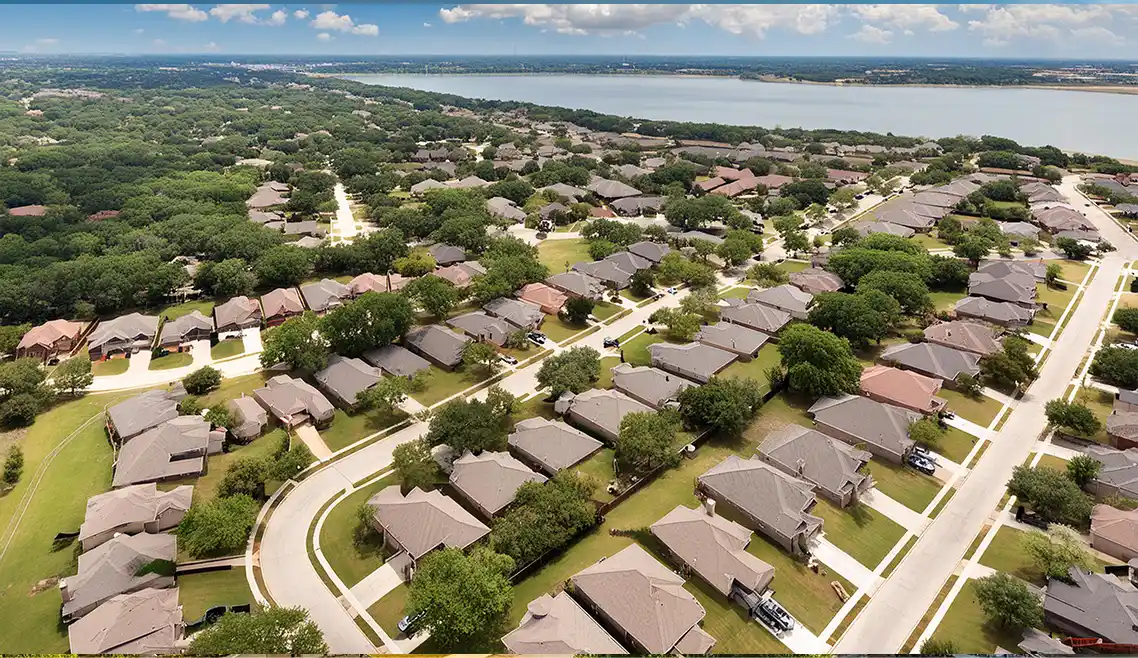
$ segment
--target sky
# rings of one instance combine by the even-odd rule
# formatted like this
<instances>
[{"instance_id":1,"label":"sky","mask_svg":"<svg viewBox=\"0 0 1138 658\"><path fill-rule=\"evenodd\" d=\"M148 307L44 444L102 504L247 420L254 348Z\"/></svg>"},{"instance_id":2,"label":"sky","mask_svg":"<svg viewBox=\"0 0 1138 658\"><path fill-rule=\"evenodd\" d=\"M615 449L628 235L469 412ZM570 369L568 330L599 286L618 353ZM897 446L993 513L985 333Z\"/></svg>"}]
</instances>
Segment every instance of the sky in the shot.
<instances>
[{"instance_id":1,"label":"sky","mask_svg":"<svg viewBox=\"0 0 1138 658\"><path fill-rule=\"evenodd\" d=\"M0 35L0 52L36 54L87 53L162 54L208 53L242 55L574 55L891 56L1138 59L1138 4L882 5L760 4L756 5L642 4L585 5L447 4L420 2L400 4L277 5L273 4L128 4L106 5L3 4L0 12L5 28Z\"/></svg>"}]
</instances>

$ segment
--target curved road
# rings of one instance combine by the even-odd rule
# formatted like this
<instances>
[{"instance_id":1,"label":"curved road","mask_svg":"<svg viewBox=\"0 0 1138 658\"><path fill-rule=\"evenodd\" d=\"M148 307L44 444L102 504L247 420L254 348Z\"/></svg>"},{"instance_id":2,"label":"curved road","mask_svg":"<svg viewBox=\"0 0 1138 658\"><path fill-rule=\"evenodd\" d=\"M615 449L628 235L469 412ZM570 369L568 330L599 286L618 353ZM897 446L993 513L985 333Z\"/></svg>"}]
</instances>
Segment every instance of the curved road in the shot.
<instances>
[{"instance_id":1,"label":"curved road","mask_svg":"<svg viewBox=\"0 0 1138 658\"><path fill-rule=\"evenodd\" d=\"M1044 410L1046 401L1063 396L1093 339L1112 300L1113 294L1125 263L1138 257L1138 243L1097 206L1086 207L1084 197L1075 189L1077 177L1066 177L1058 188L1075 208L1084 213L1104 237L1118 249L1102 259L1099 270L1084 291L1077 313L1073 313L1045 363L1039 378L1031 385L979 461L940 514L930 524L912 549L878 590L833 649L836 654L895 653L901 648L929 607L1005 493L1005 485L1015 466L1024 462L1047 425Z\"/></svg>"}]
</instances>

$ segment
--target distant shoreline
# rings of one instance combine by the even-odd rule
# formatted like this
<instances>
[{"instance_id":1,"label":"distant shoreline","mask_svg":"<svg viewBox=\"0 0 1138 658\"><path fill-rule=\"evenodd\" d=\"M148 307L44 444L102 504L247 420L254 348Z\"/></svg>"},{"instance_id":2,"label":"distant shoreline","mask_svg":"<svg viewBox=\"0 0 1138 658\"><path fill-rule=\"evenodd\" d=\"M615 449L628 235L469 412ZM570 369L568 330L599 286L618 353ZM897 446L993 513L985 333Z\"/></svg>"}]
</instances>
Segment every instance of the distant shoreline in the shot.
<instances>
[{"instance_id":1,"label":"distant shoreline","mask_svg":"<svg viewBox=\"0 0 1138 658\"><path fill-rule=\"evenodd\" d=\"M757 78L746 78L736 75L725 75L645 71L641 70L633 72L593 73L563 72L488 72L458 73L452 72L427 74L416 72L385 72L363 73L339 72L305 72L309 76L325 78L350 78L373 75L480 77L499 76L503 77L544 76L604 76L608 77L639 76L696 78L738 79L745 82L750 82L840 87L885 88L936 88L959 89L1025 89L1115 94L1120 95L1138 95L1138 85L1073 85L1055 84L1021 85L981 85L914 83L887 84L863 82L827 82L796 80L771 76L764 76Z\"/></svg>"}]
</instances>

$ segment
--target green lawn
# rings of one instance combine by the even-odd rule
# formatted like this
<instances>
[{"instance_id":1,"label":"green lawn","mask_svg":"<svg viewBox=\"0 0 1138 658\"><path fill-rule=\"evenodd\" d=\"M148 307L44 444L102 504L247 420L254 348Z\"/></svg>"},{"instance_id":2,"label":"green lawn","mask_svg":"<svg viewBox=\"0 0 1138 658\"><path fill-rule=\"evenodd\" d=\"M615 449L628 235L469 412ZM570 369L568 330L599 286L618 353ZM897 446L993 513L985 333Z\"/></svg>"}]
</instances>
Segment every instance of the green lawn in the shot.
<instances>
[{"instance_id":1,"label":"green lawn","mask_svg":"<svg viewBox=\"0 0 1138 658\"><path fill-rule=\"evenodd\" d=\"M954 642L957 653L993 654L998 647L1014 652L1022 638L1022 633L1009 631L989 623L976 595L975 581L969 581L963 587L933 634L934 639Z\"/></svg>"},{"instance_id":2,"label":"green lawn","mask_svg":"<svg viewBox=\"0 0 1138 658\"><path fill-rule=\"evenodd\" d=\"M878 490L916 512L923 512L944 485L935 478L920 473L914 469L888 463L874 458L867 466L875 481ZM827 537L831 533L827 529Z\"/></svg>"},{"instance_id":3,"label":"green lawn","mask_svg":"<svg viewBox=\"0 0 1138 658\"><path fill-rule=\"evenodd\" d=\"M1044 284L1037 284L1037 302L1048 304L1048 309L1041 309L1037 312L1033 321L1027 328L1032 333L1045 337L1049 337L1062 314L1073 298L1077 289L1073 285L1067 290L1061 290L1049 287Z\"/></svg>"},{"instance_id":4,"label":"green lawn","mask_svg":"<svg viewBox=\"0 0 1138 658\"><path fill-rule=\"evenodd\" d=\"M368 612L377 623L391 638L398 638L401 634L398 630L398 622L405 616L404 612L409 592L407 585L401 584L387 594L378 601L368 608Z\"/></svg>"},{"instance_id":5,"label":"green lawn","mask_svg":"<svg viewBox=\"0 0 1138 658\"><path fill-rule=\"evenodd\" d=\"M125 358L115 358L102 361L92 361L92 374L95 376L112 376L122 374L126 372L130 364L130 360Z\"/></svg>"},{"instance_id":6,"label":"green lawn","mask_svg":"<svg viewBox=\"0 0 1138 658\"><path fill-rule=\"evenodd\" d=\"M829 583L839 581L850 595L858 589L836 573L824 567L817 574L757 533L747 548L748 552L774 567L776 575L772 585L777 600L786 607L790 613L815 633L820 633L843 605Z\"/></svg>"},{"instance_id":7,"label":"green lawn","mask_svg":"<svg viewBox=\"0 0 1138 658\"><path fill-rule=\"evenodd\" d=\"M1068 461L1059 457L1044 453L1041 457L1036 467L1046 467L1066 473Z\"/></svg>"},{"instance_id":8,"label":"green lawn","mask_svg":"<svg viewBox=\"0 0 1138 658\"><path fill-rule=\"evenodd\" d=\"M915 233L911 239L912 239L928 250L951 249L952 246L929 233Z\"/></svg>"},{"instance_id":9,"label":"green lawn","mask_svg":"<svg viewBox=\"0 0 1138 658\"><path fill-rule=\"evenodd\" d=\"M947 311L952 309L958 301L966 297L967 295L966 291L932 291L929 296L937 311Z\"/></svg>"},{"instance_id":10,"label":"green lawn","mask_svg":"<svg viewBox=\"0 0 1138 658\"><path fill-rule=\"evenodd\" d=\"M221 341L211 347L211 357L215 360L219 360L239 355L244 352L244 346L242 338L233 338Z\"/></svg>"},{"instance_id":11,"label":"green lawn","mask_svg":"<svg viewBox=\"0 0 1138 658\"><path fill-rule=\"evenodd\" d=\"M720 377L749 378L759 381L761 389L764 393L769 390L769 384L766 374L767 370L781 362L781 357L776 344L768 343L761 348L755 358L747 362L738 359L720 373Z\"/></svg>"},{"instance_id":12,"label":"green lawn","mask_svg":"<svg viewBox=\"0 0 1138 658\"><path fill-rule=\"evenodd\" d=\"M1048 261L1048 263L1058 263L1062 269L1060 279L1078 284L1082 282L1087 273L1091 268L1091 264L1084 261L1078 261L1067 259L1062 260ZM1128 290L1128 287L1124 289Z\"/></svg>"},{"instance_id":13,"label":"green lawn","mask_svg":"<svg viewBox=\"0 0 1138 658\"><path fill-rule=\"evenodd\" d=\"M430 369L431 375L425 389L420 392L411 394L413 398L425 406L431 406L449 397L481 382L488 378L483 368L468 369L462 364L452 371L447 371L432 365Z\"/></svg>"},{"instance_id":14,"label":"green lawn","mask_svg":"<svg viewBox=\"0 0 1138 658\"><path fill-rule=\"evenodd\" d=\"M521 403L517 412L511 415L513 424L526 419L540 417L552 420L557 417L553 410L553 404L545 401L541 395L539 395Z\"/></svg>"},{"instance_id":15,"label":"green lawn","mask_svg":"<svg viewBox=\"0 0 1138 658\"><path fill-rule=\"evenodd\" d=\"M182 317L196 311L207 317L211 317L215 302L212 300L193 300L159 309L156 314L160 317L168 321ZM189 614L186 619L190 619Z\"/></svg>"},{"instance_id":16,"label":"green lawn","mask_svg":"<svg viewBox=\"0 0 1138 658\"><path fill-rule=\"evenodd\" d=\"M215 498L217 490L230 464L242 457L269 457L275 454L286 434L283 429L277 428L258 438L246 445L238 444L229 444L229 452L209 456L207 472L204 476L162 484L162 488L169 488L181 484L189 484L194 486L193 497L195 503L206 502ZM276 484L270 484L267 488L266 495L275 489Z\"/></svg>"},{"instance_id":17,"label":"green lawn","mask_svg":"<svg viewBox=\"0 0 1138 658\"><path fill-rule=\"evenodd\" d=\"M947 388L943 388L936 394L949 402L947 408L961 417L979 425L986 428L996 417L1003 405L998 400L985 396L974 398L958 391Z\"/></svg>"},{"instance_id":18,"label":"green lawn","mask_svg":"<svg viewBox=\"0 0 1138 658\"><path fill-rule=\"evenodd\" d=\"M149 370L165 370L179 368L191 365L193 360L192 355L188 352L171 352L165 356L154 359L152 359L149 365Z\"/></svg>"},{"instance_id":19,"label":"green lawn","mask_svg":"<svg viewBox=\"0 0 1138 658\"><path fill-rule=\"evenodd\" d=\"M548 267L551 273L559 273L567 271L572 265L581 262L594 260L589 256L588 241L582 238L574 239L544 240L538 244L538 258L540 262Z\"/></svg>"},{"instance_id":20,"label":"green lawn","mask_svg":"<svg viewBox=\"0 0 1138 658\"><path fill-rule=\"evenodd\" d=\"M183 607L183 615L186 621L194 621L202 617L209 608L216 606L229 606L255 603L248 585L245 569L241 566L233 569L178 576L177 585L179 592L179 601Z\"/></svg>"},{"instance_id":21,"label":"green lawn","mask_svg":"<svg viewBox=\"0 0 1138 658\"><path fill-rule=\"evenodd\" d=\"M223 379L220 386L201 397L202 405L206 408L219 403L244 396L251 396L255 389L263 387L268 378L278 373L261 372L239 377Z\"/></svg>"},{"instance_id":22,"label":"green lawn","mask_svg":"<svg viewBox=\"0 0 1138 658\"><path fill-rule=\"evenodd\" d=\"M1046 580L1041 569L1038 568L1026 554L1023 544L1027 532L1007 526L1001 526L980 559L980 564L999 571L1003 571L1039 586L1046 585ZM1101 572L1105 566L1110 563L1094 558L1097 572Z\"/></svg>"},{"instance_id":23,"label":"green lawn","mask_svg":"<svg viewBox=\"0 0 1138 658\"><path fill-rule=\"evenodd\" d=\"M777 268L789 273L794 273L810 268L810 262L795 260L784 260L776 265Z\"/></svg>"},{"instance_id":24,"label":"green lawn","mask_svg":"<svg viewBox=\"0 0 1138 658\"><path fill-rule=\"evenodd\" d=\"M385 562L382 553L382 540L376 532L369 533L368 540L361 543L355 542L355 532L358 525L358 509L373 495L384 488L397 483L395 475L389 475L365 487L358 489L334 506L329 513L321 529L320 538L321 551L338 577L350 588L361 581Z\"/></svg>"},{"instance_id":25,"label":"green lawn","mask_svg":"<svg viewBox=\"0 0 1138 658\"><path fill-rule=\"evenodd\" d=\"M598 321L603 322L622 310L620 306L607 302L599 302L594 305L592 313L597 319Z\"/></svg>"},{"instance_id":26,"label":"green lawn","mask_svg":"<svg viewBox=\"0 0 1138 658\"><path fill-rule=\"evenodd\" d=\"M719 299L745 299L753 289L747 286L737 286L719 294Z\"/></svg>"},{"instance_id":27,"label":"green lawn","mask_svg":"<svg viewBox=\"0 0 1138 658\"><path fill-rule=\"evenodd\" d=\"M962 463L972 450L975 444L979 439L957 428L949 427L933 450L939 454L957 463Z\"/></svg>"},{"instance_id":28,"label":"green lawn","mask_svg":"<svg viewBox=\"0 0 1138 658\"><path fill-rule=\"evenodd\" d=\"M540 331L546 334L548 338L559 343L589 328L587 324L579 325L568 322L557 315L546 314L545 319L541 327Z\"/></svg>"},{"instance_id":29,"label":"green lawn","mask_svg":"<svg viewBox=\"0 0 1138 658\"><path fill-rule=\"evenodd\" d=\"M751 618L749 613L741 606L724 597L697 576L692 576L685 584L685 589L694 596L707 613L700 626L717 640L713 651L718 654L752 655L771 654L784 654L788 651L783 644Z\"/></svg>"},{"instance_id":30,"label":"green lawn","mask_svg":"<svg viewBox=\"0 0 1138 658\"><path fill-rule=\"evenodd\" d=\"M603 503L611 501L614 497L606 491L608 484L617 479L613 464L615 452L612 448L605 447L589 458L574 467L575 471L593 478L596 482L597 486L592 495L593 499Z\"/></svg>"},{"instance_id":31,"label":"green lawn","mask_svg":"<svg viewBox=\"0 0 1138 658\"><path fill-rule=\"evenodd\" d=\"M743 439L749 444L747 450L740 452L741 456L750 456L761 442L772 432L782 428L789 424L796 424L805 427L812 427L813 421L805 411L813 404L813 400L792 395L784 391L770 400L761 407L757 416L744 431Z\"/></svg>"},{"instance_id":32,"label":"green lawn","mask_svg":"<svg viewBox=\"0 0 1138 658\"><path fill-rule=\"evenodd\" d=\"M617 338L621 345L622 345L628 340L644 331L645 327L641 326L637 326L632 328Z\"/></svg>"},{"instance_id":33,"label":"green lawn","mask_svg":"<svg viewBox=\"0 0 1138 658\"><path fill-rule=\"evenodd\" d=\"M644 297L638 296L633 293L630 288L626 288L620 291L620 296L631 301L639 303L651 298L651 295Z\"/></svg>"},{"instance_id":34,"label":"green lawn","mask_svg":"<svg viewBox=\"0 0 1138 658\"><path fill-rule=\"evenodd\" d=\"M620 349L624 356L626 362L636 366L646 366L650 364L651 357L648 351L648 346L666 341L663 332L654 334L643 333L627 342L621 342Z\"/></svg>"},{"instance_id":35,"label":"green lawn","mask_svg":"<svg viewBox=\"0 0 1138 658\"><path fill-rule=\"evenodd\" d=\"M1109 444L1110 440L1106 432L1106 422L1112 411L1114 399L1113 394L1097 389L1081 388L1076 396L1076 401L1089 407L1101 424L1100 430L1093 436L1085 437L1100 443Z\"/></svg>"},{"instance_id":36,"label":"green lawn","mask_svg":"<svg viewBox=\"0 0 1138 658\"><path fill-rule=\"evenodd\" d=\"M904 528L866 505L859 504L843 509L838 508L825 499L820 498L812 513L824 519L824 530L829 541L850 555L870 569L875 568L905 533Z\"/></svg>"},{"instance_id":37,"label":"green lawn","mask_svg":"<svg viewBox=\"0 0 1138 658\"><path fill-rule=\"evenodd\" d=\"M392 426L407 418L407 414L397 409L390 414L377 411L373 411L349 414L340 409L336 409L333 421L327 428L320 430L320 435L329 449L335 452L362 439Z\"/></svg>"},{"instance_id":38,"label":"green lawn","mask_svg":"<svg viewBox=\"0 0 1138 658\"><path fill-rule=\"evenodd\" d=\"M612 369L620 364L620 357L605 357L601 359L601 368L600 377L595 386L597 388L612 388Z\"/></svg>"}]
</instances>

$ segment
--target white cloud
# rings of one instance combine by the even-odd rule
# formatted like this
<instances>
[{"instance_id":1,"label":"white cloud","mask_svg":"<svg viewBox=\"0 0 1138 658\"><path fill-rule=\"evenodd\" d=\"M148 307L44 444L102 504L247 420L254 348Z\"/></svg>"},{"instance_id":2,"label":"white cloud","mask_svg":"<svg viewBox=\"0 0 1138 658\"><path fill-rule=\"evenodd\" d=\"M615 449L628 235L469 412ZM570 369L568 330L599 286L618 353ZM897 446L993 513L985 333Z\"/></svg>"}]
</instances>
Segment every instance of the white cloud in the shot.
<instances>
[{"instance_id":1,"label":"white cloud","mask_svg":"<svg viewBox=\"0 0 1138 658\"><path fill-rule=\"evenodd\" d=\"M226 23L230 20L236 19L241 22L249 24L255 24L260 21L254 13L271 7L267 4L224 4L213 7L209 12L209 14L219 19L222 23Z\"/></svg>"},{"instance_id":2,"label":"white cloud","mask_svg":"<svg viewBox=\"0 0 1138 658\"><path fill-rule=\"evenodd\" d=\"M882 24L892 28L903 30L926 29L933 32L951 31L957 28L961 25L944 14L934 5L856 5L851 8L854 14L869 23Z\"/></svg>"},{"instance_id":3,"label":"white cloud","mask_svg":"<svg viewBox=\"0 0 1138 658\"><path fill-rule=\"evenodd\" d=\"M304 9L296 10L293 13L293 17L299 20L304 20L308 18L310 14L308 10Z\"/></svg>"},{"instance_id":4,"label":"white cloud","mask_svg":"<svg viewBox=\"0 0 1138 658\"><path fill-rule=\"evenodd\" d=\"M209 42L204 46L204 50L208 52L215 52L221 49L215 42Z\"/></svg>"},{"instance_id":5,"label":"white cloud","mask_svg":"<svg viewBox=\"0 0 1138 658\"><path fill-rule=\"evenodd\" d=\"M379 32L377 24L356 24L348 14L341 15L329 10L316 15L310 25L316 29L321 30L338 31L348 33L371 36L377 36Z\"/></svg>"},{"instance_id":6,"label":"white cloud","mask_svg":"<svg viewBox=\"0 0 1138 658\"><path fill-rule=\"evenodd\" d=\"M424 28L431 28L432 26L432 24L428 22L424 22L423 25Z\"/></svg>"},{"instance_id":7,"label":"white cloud","mask_svg":"<svg viewBox=\"0 0 1138 658\"><path fill-rule=\"evenodd\" d=\"M733 34L750 34L759 38L764 37L767 31L774 28L791 30L804 35L818 34L826 30L830 21L838 16L839 8L833 5L813 4L801 5L693 5L690 13L711 25L721 28Z\"/></svg>"},{"instance_id":8,"label":"white cloud","mask_svg":"<svg viewBox=\"0 0 1138 658\"><path fill-rule=\"evenodd\" d=\"M1091 38L1095 35L1106 37L1103 31L1115 36L1104 24L1109 25L1116 17L1116 13L1131 17L1133 8L1113 5L1064 5L1043 4L1039 5L990 5L984 9L970 5L969 11L982 12L983 16L977 20L969 20L968 29L983 36L985 45L1000 46L1008 44L1011 40L1023 38L1046 39L1058 39L1066 32L1072 35L1081 34Z\"/></svg>"},{"instance_id":9,"label":"white cloud","mask_svg":"<svg viewBox=\"0 0 1138 658\"><path fill-rule=\"evenodd\" d=\"M850 35L848 37L866 44L887 44L892 40L893 32L889 30L880 28L869 24L863 24L857 32Z\"/></svg>"},{"instance_id":10,"label":"white cloud","mask_svg":"<svg viewBox=\"0 0 1138 658\"><path fill-rule=\"evenodd\" d=\"M317 39L321 41L330 41L334 39L331 34L324 32L317 34Z\"/></svg>"},{"instance_id":11,"label":"white cloud","mask_svg":"<svg viewBox=\"0 0 1138 658\"><path fill-rule=\"evenodd\" d=\"M145 12L159 12L166 13L171 19L181 20L191 22L200 22L208 20L208 15L206 12L187 4L135 4L136 11Z\"/></svg>"},{"instance_id":12,"label":"white cloud","mask_svg":"<svg viewBox=\"0 0 1138 658\"><path fill-rule=\"evenodd\" d=\"M156 46L162 46L166 45L166 41L160 38L157 38L152 40L152 44Z\"/></svg>"},{"instance_id":13,"label":"white cloud","mask_svg":"<svg viewBox=\"0 0 1138 658\"><path fill-rule=\"evenodd\" d=\"M1079 28L1071 30L1071 34L1076 38L1100 43L1108 45L1115 46L1125 43L1125 38L1104 27L1098 26Z\"/></svg>"},{"instance_id":14,"label":"white cloud","mask_svg":"<svg viewBox=\"0 0 1138 658\"><path fill-rule=\"evenodd\" d=\"M146 31L142 28L136 28L133 32L134 34L139 35L143 34Z\"/></svg>"},{"instance_id":15,"label":"white cloud","mask_svg":"<svg viewBox=\"0 0 1138 658\"><path fill-rule=\"evenodd\" d=\"M274 12L271 15L265 22L266 25L273 26L280 26L286 23L288 16L288 12L282 9Z\"/></svg>"},{"instance_id":16,"label":"white cloud","mask_svg":"<svg viewBox=\"0 0 1138 658\"><path fill-rule=\"evenodd\" d=\"M37 39L35 43L42 46L53 46L59 44L59 38L52 38L41 38Z\"/></svg>"}]
</instances>

